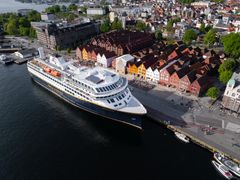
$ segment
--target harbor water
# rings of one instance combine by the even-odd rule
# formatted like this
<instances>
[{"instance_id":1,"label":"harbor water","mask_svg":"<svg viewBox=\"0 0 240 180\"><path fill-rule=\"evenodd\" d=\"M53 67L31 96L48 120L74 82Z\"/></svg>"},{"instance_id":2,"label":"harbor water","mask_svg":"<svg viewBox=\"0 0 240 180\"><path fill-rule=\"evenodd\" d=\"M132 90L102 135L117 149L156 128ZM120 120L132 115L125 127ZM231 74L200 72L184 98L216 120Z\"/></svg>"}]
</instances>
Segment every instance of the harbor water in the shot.
<instances>
[{"instance_id":1,"label":"harbor water","mask_svg":"<svg viewBox=\"0 0 240 180\"><path fill-rule=\"evenodd\" d=\"M144 119L142 132L133 128L90 114L68 104L41 87L32 81L27 71L26 64L22 65L13 64L8 66L0 65L0 180L72 180L76 179L89 180L106 180L127 179L138 180L142 179L147 180L174 179L217 180L222 178L211 164L212 154L206 150L199 147L191 143L185 144L174 137L173 133L148 119Z\"/></svg>"},{"instance_id":2,"label":"harbor water","mask_svg":"<svg viewBox=\"0 0 240 180\"><path fill-rule=\"evenodd\" d=\"M0 13L15 12L17 12L19 8L20 9L32 9L36 10L40 12L44 11L44 10L48 7L52 5L43 4L27 3L23 3L13 0L0 0ZM63 5L69 5L69 3L63 3Z\"/></svg>"}]
</instances>

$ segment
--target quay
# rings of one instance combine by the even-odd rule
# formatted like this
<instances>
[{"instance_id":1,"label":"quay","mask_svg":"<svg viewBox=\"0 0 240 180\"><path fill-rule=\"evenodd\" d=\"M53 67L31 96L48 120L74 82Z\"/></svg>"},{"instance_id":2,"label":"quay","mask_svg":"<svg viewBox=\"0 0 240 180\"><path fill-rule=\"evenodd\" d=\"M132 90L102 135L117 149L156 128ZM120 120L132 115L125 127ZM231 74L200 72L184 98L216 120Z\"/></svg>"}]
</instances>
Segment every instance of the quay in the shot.
<instances>
[{"instance_id":1,"label":"quay","mask_svg":"<svg viewBox=\"0 0 240 180\"><path fill-rule=\"evenodd\" d=\"M130 82L130 87L134 96L139 99L146 108L148 112L146 116L158 123L165 125L169 129L173 131L178 131L184 134L190 138L192 142L212 152L220 152L240 164L240 135L239 131L229 128L232 122L225 122L222 128L222 124L218 125L219 117L213 112L209 112L217 119L213 119L208 113L203 110L196 112L189 111L189 109L177 104L172 102L168 97L176 96L174 93L174 95L169 92L164 91L160 92L156 89L148 90L144 90L141 88L135 86ZM203 118L206 122L199 123L198 118ZM209 128L209 124L213 125L215 124L214 128ZM211 131L206 131L206 129L211 129ZM205 115L200 117L199 114ZM184 99L181 96L180 99ZM240 122L238 118L239 124Z\"/></svg>"},{"instance_id":2,"label":"quay","mask_svg":"<svg viewBox=\"0 0 240 180\"><path fill-rule=\"evenodd\" d=\"M22 59L19 58L14 61L15 63L20 65L21 64L25 63L32 58L28 59L30 58L26 58Z\"/></svg>"}]
</instances>

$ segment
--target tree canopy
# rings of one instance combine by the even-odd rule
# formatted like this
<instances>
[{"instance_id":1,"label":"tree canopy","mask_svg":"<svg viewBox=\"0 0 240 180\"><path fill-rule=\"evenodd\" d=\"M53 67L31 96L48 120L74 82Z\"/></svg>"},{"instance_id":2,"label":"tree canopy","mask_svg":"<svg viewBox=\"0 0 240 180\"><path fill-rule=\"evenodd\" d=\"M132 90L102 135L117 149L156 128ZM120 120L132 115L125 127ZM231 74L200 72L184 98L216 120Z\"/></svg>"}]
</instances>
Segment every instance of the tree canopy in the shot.
<instances>
[{"instance_id":1,"label":"tree canopy","mask_svg":"<svg viewBox=\"0 0 240 180\"><path fill-rule=\"evenodd\" d=\"M162 40L163 38L161 30L156 30L155 34L155 38L158 40Z\"/></svg>"},{"instance_id":2,"label":"tree canopy","mask_svg":"<svg viewBox=\"0 0 240 180\"><path fill-rule=\"evenodd\" d=\"M207 46L212 46L216 41L217 40L216 35L216 31L213 29L209 30L208 32L204 37L204 44L209 45Z\"/></svg>"},{"instance_id":3,"label":"tree canopy","mask_svg":"<svg viewBox=\"0 0 240 180\"><path fill-rule=\"evenodd\" d=\"M166 28L167 31L170 32L173 30L173 24L181 21L181 19L177 17L177 18L170 19L167 23Z\"/></svg>"},{"instance_id":4,"label":"tree canopy","mask_svg":"<svg viewBox=\"0 0 240 180\"><path fill-rule=\"evenodd\" d=\"M239 58L240 56L240 33L232 33L230 34L229 34L223 37L222 38L221 40L223 44L225 53L234 58Z\"/></svg>"},{"instance_id":5,"label":"tree canopy","mask_svg":"<svg viewBox=\"0 0 240 180\"><path fill-rule=\"evenodd\" d=\"M71 11L77 11L78 10L78 6L75 4L71 4L68 6L68 10Z\"/></svg>"},{"instance_id":6,"label":"tree canopy","mask_svg":"<svg viewBox=\"0 0 240 180\"><path fill-rule=\"evenodd\" d=\"M180 4L181 3L185 4L189 4L195 1L193 0L178 0Z\"/></svg>"},{"instance_id":7,"label":"tree canopy","mask_svg":"<svg viewBox=\"0 0 240 180\"><path fill-rule=\"evenodd\" d=\"M229 80L231 77L233 73L233 71L236 66L236 61L231 59L227 59L229 60L225 60L223 64L220 65L218 70L219 74L219 80L224 84L226 84Z\"/></svg>"},{"instance_id":8,"label":"tree canopy","mask_svg":"<svg viewBox=\"0 0 240 180\"><path fill-rule=\"evenodd\" d=\"M230 71L228 70L233 71L236 65L236 61L235 61L232 59L227 59L229 60L225 60L224 63L222 63L219 67L218 72L221 73L225 71Z\"/></svg>"},{"instance_id":9,"label":"tree canopy","mask_svg":"<svg viewBox=\"0 0 240 180\"><path fill-rule=\"evenodd\" d=\"M145 23L145 22L138 20L140 21L137 21L136 25L136 29L139 31L145 31L147 28L146 24Z\"/></svg>"},{"instance_id":10,"label":"tree canopy","mask_svg":"<svg viewBox=\"0 0 240 180\"><path fill-rule=\"evenodd\" d=\"M228 84L226 83L230 80L233 73L233 71L229 70L225 71L223 71L223 72L219 74L219 80L224 84Z\"/></svg>"},{"instance_id":11,"label":"tree canopy","mask_svg":"<svg viewBox=\"0 0 240 180\"><path fill-rule=\"evenodd\" d=\"M189 29L187 30L186 30L183 37L183 41L187 44L190 44L192 41L197 39L197 35L195 31L193 29Z\"/></svg>"},{"instance_id":12,"label":"tree canopy","mask_svg":"<svg viewBox=\"0 0 240 180\"><path fill-rule=\"evenodd\" d=\"M205 23L201 23L200 29L199 27L200 32L205 33L206 32L205 29Z\"/></svg>"},{"instance_id":13,"label":"tree canopy","mask_svg":"<svg viewBox=\"0 0 240 180\"><path fill-rule=\"evenodd\" d=\"M53 14L57 13L61 11L61 9L59 5L55 5L50 7L49 7L45 9L45 12L49 13L53 13Z\"/></svg>"},{"instance_id":14,"label":"tree canopy","mask_svg":"<svg viewBox=\"0 0 240 180\"><path fill-rule=\"evenodd\" d=\"M100 28L101 32L105 33L106 32L110 31L110 29L111 29L109 20L105 20L101 25Z\"/></svg>"},{"instance_id":15,"label":"tree canopy","mask_svg":"<svg viewBox=\"0 0 240 180\"><path fill-rule=\"evenodd\" d=\"M20 16L16 14L12 13L4 14L0 15L1 18L0 19L2 19L4 24L4 29L5 33L10 34L8 35L13 35L28 36L33 38L36 37L36 33L34 29L31 26L30 22L33 21L39 21L40 19L40 13L37 13L39 12L32 10L34 11L29 12L26 16Z\"/></svg>"},{"instance_id":16,"label":"tree canopy","mask_svg":"<svg viewBox=\"0 0 240 180\"><path fill-rule=\"evenodd\" d=\"M212 0L213 2L220 3L224 3L226 1L224 0Z\"/></svg>"},{"instance_id":17,"label":"tree canopy","mask_svg":"<svg viewBox=\"0 0 240 180\"><path fill-rule=\"evenodd\" d=\"M213 99L216 99L218 96L220 91L219 90L217 87L213 87L209 88L206 94L207 96Z\"/></svg>"},{"instance_id":18,"label":"tree canopy","mask_svg":"<svg viewBox=\"0 0 240 180\"><path fill-rule=\"evenodd\" d=\"M116 17L112 23L111 28L113 30L117 30L122 29L122 22L117 18Z\"/></svg>"}]
</instances>

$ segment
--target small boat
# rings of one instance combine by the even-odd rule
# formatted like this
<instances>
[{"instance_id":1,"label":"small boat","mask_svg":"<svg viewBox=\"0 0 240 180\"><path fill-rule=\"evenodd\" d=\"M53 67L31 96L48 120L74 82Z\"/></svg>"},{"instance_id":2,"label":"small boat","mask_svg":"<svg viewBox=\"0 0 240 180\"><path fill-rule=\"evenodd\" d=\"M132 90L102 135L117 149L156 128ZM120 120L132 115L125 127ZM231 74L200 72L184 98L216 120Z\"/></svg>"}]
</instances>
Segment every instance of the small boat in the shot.
<instances>
[{"instance_id":1,"label":"small boat","mask_svg":"<svg viewBox=\"0 0 240 180\"><path fill-rule=\"evenodd\" d=\"M190 141L190 139L185 135L178 132L175 132L176 137L182 141L186 143L189 143Z\"/></svg>"},{"instance_id":2,"label":"small boat","mask_svg":"<svg viewBox=\"0 0 240 180\"><path fill-rule=\"evenodd\" d=\"M229 158L218 152L215 152L214 155L214 159L219 163L225 166L234 174L239 177L240 177L240 166L236 163L229 159Z\"/></svg>"},{"instance_id":3,"label":"small boat","mask_svg":"<svg viewBox=\"0 0 240 180\"><path fill-rule=\"evenodd\" d=\"M233 177L234 176L230 173L228 168L222 164L217 162L213 160L212 159L212 163L217 170L226 178L228 179L232 179Z\"/></svg>"},{"instance_id":4,"label":"small boat","mask_svg":"<svg viewBox=\"0 0 240 180\"><path fill-rule=\"evenodd\" d=\"M13 62L14 60L10 58L3 54L1 55L0 56L0 63L4 64L8 64Z\"/></svg>"}]
</instances>

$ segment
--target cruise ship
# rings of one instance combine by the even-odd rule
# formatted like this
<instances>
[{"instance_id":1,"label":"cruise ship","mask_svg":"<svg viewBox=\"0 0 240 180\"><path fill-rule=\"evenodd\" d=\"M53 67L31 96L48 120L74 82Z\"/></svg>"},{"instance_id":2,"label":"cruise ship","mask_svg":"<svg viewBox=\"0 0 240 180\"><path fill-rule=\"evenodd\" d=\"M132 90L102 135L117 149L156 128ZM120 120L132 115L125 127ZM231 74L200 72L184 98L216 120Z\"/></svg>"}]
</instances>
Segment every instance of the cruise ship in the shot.
<instances>
[{"instance_id":1,"label":"cruise ship","mask_svg":"<svg viewBox=\"0 0 240 180\"><path fill-rule=\"evenodd\" d=\"M132 95L128 87L128 83L127 79L108 69L101 67L91 67L81 66L77 61L71 60L66 61L63 57L59 57L50 55L46 58L41 52L39 57L28 62L27 65L28 70L31 76L34 81L53 93L66 101L79 108L94 114L124 123L141 129L142 118L147 112L143 105Z\"/></svg>"}]
</instances>

